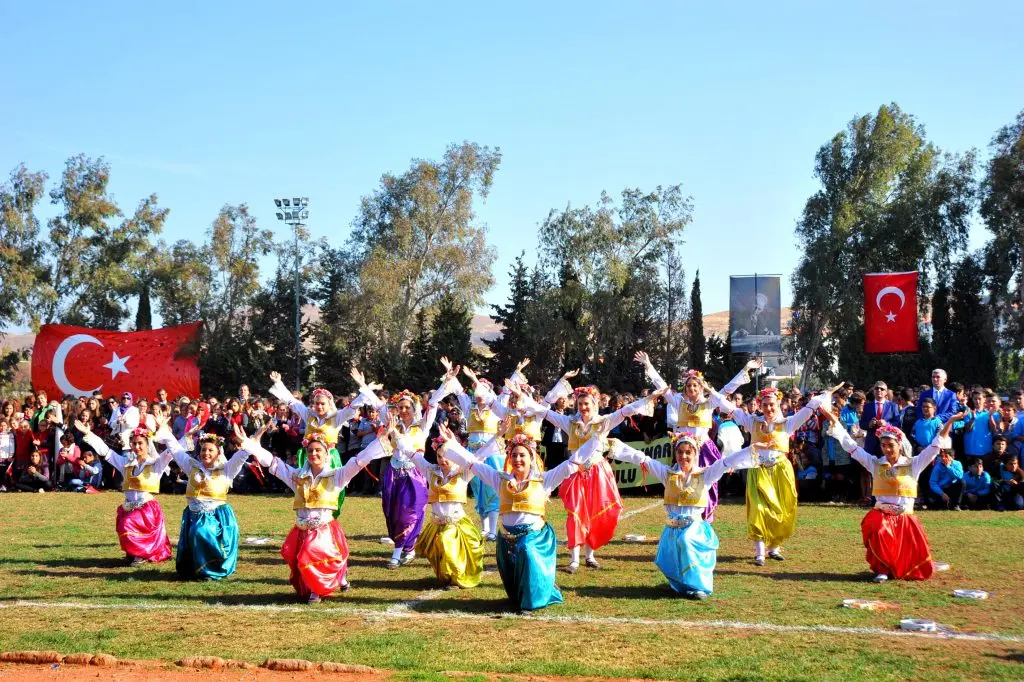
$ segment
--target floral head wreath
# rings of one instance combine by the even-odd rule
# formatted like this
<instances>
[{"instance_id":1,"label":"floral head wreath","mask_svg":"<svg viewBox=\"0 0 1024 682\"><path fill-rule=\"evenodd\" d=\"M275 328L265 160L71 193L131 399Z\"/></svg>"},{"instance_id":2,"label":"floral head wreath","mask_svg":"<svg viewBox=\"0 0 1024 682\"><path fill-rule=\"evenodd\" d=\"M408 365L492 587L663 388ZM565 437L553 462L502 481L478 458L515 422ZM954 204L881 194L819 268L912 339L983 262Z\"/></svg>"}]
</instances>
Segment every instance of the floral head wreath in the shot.
<instances>
[{"instance_id":1,"label":"floral head wreath","mask_svg":"<svg viewBox=\"0 0 1024 682\"><path fill-rule=\"evenodd\" d=\"M415 407L419 405L419 399L417 395L408 389L404 390L391 396L388 403L392 406L396 406L403 400L409 400L412 404Z\"/></svg>"},{"instance_id":2,"label":"floral head wreath","mask_svg":"<svg viewBox=\"0 0 1024 682\"><path fill-rule=\"evenodd\" d=\"M318 388L313 390L310 397L312 401L319 397L326 397L330 401L334 401L333 395L330 391L324 388Z\"/></svg>"},{"instance_id":3,"label":"floral head wreath","mask_svg":"<svg viewBox=\"0 0 1024 682\"><path fill-rule=\"evenodd\" d=\"M673 453L682 443L687 443L691 445L695 451L699 448L696 441L691 434L681 432L679 433L672 434L671 438L673 443Z\"/></svg>"},{"instance_id":4,"label":"floral head wreath","mask_svg":"<svg viewBox=\"0 0 1024 682\"><path fill-rule=\"evenodd\" d=\"M152 440L154 433L147 428L143 427L138 427L131 432L129 439L137 437L142 437L148 440Z\"/></svg>"},{"instance_id":5,"label":"floral head wreath","mask_svg":"<svg viewBox=\"0 0 1024 682\"><path fill-rule=\"evenodd\" d=\"M442 437L436 437L431 439L431 445L436 454L442 451L447 441Z\"/></svg>"},{"instance_id":6,"label":"floral head wreath","mask_svg":"<svg viewBox=\"0 0 1024 682\"><path fill-rule=\"evenodd\" d=\"M891 425L885 425L876 430L875 434L878 439L887 438L895 439L897 442L901 442L904 436L903 432L899 429Z\"/></svg>"},{"instance_id":7,"label":"floral head wreath","mask_svg":"<svg viewBox=\"0 0 1024 682\"><path fill-rule=\"evenodd\" d=\"M777 388L771 387L759 391L757 395L757 403L760 404L764 400L770 398L775 398L777 401L782 399L783 395Z\"/></svg>"},{"instance_id":8,"label":"floral head wreath","mask_svg":"<svg viewBox=\"0 0 1024 682\"><path fill-rule=\"evenodd\" d=\"M694 369L687 369L682 375L682 379L684 383L692 379L702 379L704 375L702 371Z\"/></svg>"},{"instance_id":9,"label":"floral head wreath","mask_svg":"<svg viewBox=\"0 0 1024 682\"><path fill-rule=\"evenodd\" d=\"M199 440L199 444L211 443L217 445L218 447L222 447L225 439L222 437L212 433L205 433Z\"/></svg>"},{"instance_id":10,"label":"floral head wreath","mask_svg":"<svg viewBox=\"0 0 1024 682\"><path fill-rule=\"evenodd\" d=\"M332 446L327 441L324 435L318 432L310 435L302 440L302 447L308 451L310 445L315 442L321 444L328 452Z\"/></svg>"},{"instance_id":11,"label":"floral head wreath","mask_svg":"<svg viewBox=\"0 0 1024 682\"><path fill-rule=\"evenodd\" d=\"M573 394L574 399L578 399L582 397L589 397L599 402L600 398L600 391L596 386L591 385L587 386L581 386L574 389Z\"/></svg>"},{"instance_id":12,"label":"floral head wreath","mask_svg":"<svg viewBox=\"0 0 1024 682\"><path fill-rule=\"evenodd\" d=\"M533 462L532 467L539 472L544 472L543 463L538 454L535 440L527 434L519 433L506 441L506 454L510 455L515 447L524 447L531 453ZM506 457L505 468L506 473L511 473L511 457Z\"/></svg>"},{"instance_id":13,"label":"floral head wreath","mask_svg":"<svg viewBox=\"0 0 1024 682\"><path fill-rule=\"evenodd\" d=\"M485 386L493 392L493 383L487 379L483 378L477 378L477 384Z\"/></svg>"}]
</instances>

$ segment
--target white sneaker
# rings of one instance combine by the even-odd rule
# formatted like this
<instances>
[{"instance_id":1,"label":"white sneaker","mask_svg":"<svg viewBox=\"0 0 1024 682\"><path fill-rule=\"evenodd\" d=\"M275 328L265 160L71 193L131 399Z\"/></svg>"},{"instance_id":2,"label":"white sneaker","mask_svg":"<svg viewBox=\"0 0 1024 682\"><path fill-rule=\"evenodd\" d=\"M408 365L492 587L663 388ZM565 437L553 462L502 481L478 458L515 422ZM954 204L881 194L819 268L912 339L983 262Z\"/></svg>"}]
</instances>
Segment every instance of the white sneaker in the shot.
<instances>
[{"instance_id":1,"label":"white sneaker","mask_svg":"<svg viewBox=\"0 0 1024 682\"><path fill-rule=\"evenodd\" d=\"M410 551L405 554L402 558L400 563L404 566L411 564L415 560L416 556L415 551Z\"/></svg>"},{"instance_id":2,"label":"white sneaker","mask_svg":"<svg viewBox=\"0 0 1024 682\"><path fill-rule=\"evenodd\" d=\"M873 582L878 583L884 583L889 579L887 575L883 573L879 573L873 578Z\"/></svg>"}]
</instances>

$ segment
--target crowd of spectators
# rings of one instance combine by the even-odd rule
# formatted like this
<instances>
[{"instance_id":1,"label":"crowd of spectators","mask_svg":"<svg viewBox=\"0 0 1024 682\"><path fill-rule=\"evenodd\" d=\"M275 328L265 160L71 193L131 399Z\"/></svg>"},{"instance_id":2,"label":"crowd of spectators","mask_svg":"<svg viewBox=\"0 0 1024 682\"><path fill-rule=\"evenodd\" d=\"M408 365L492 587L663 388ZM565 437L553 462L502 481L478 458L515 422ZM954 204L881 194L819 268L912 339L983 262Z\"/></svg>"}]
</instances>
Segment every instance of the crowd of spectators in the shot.
<instances>
[{"instance_id":1,"label":"crowd of spectators","mask_svg":"<svg viewBox=\"0 0 1024 682\"><path fill-rule=\"evenodd\" d=\"M79 419L117 451L124 448L119 420L128 408L137 407L139 423L155 430L154 405L170 411L173 434L191 451L203 432L223 437L228 458L239 447L233 428L236 424L251 436L267 423L263 446L294 466L305 426L284 401L255 395L243 384L235 397L169 398L165 389L150 397L92 395L51 400L44 392L0 401L0 491L71 491L91 493L120 488L120 475L100 459L72 425ZM1004 398L991 389L947 383L944 370L934 370L929 386L891 388L881 380L865 391L847 383L834 394L833 412L859 444L872 455L882 454L875 430L886 423L902 430L917 453L930 443L946 418L964 411L965 416L953 426L953 449L943 453L921 477L919 504L929 509L1024 509L1024 475L1019 458L1024 442L1024 392L1014 391ZM794 434L790 455L802 500L870 503L871 478L828 434L826 419L816 413ZM609 434L626 442L651 442L669 433L664 400L647 413L630 416ZM375 409L364 406L339 434L338 450L345 461L372 443L381 424ZM234 482L235 492L277 492L284 488L252 459ZM716 414L712 433L724 455L749 444L749 435L730 418ZM548 467L565 459L568 435L545 421L541 445ZM466 435L466 419L453 396L440 404L435 424L445 423L457 434ZM351 494L379 494L380 459L349 484ZM785 394L780 406L784 415L794 414L813 396L794 388ZM161 482L162 493L182 493L187 481L174 464ZM601 394L601 413L609 413L636 399L629 393ZM735 393L728 397L742 410L756 412L754 396ZM738 474L725 481L722 492L742 494L742 478ZM573 412L572 397L550 406L557 413ZM356 397L352 394L336 397L339 410ZM429 393L420 396L425 408Z\"/></svg>"}]
</instances>

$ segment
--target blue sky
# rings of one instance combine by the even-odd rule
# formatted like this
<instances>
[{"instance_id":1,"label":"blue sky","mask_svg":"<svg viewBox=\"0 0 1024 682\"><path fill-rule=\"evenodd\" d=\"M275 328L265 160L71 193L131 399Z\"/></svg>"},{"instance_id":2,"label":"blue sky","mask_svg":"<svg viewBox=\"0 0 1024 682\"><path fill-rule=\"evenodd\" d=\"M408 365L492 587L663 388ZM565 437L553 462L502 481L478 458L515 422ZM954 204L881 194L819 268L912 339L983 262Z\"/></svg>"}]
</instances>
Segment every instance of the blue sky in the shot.
<instances>
[{"instance_id":1,"label":"blue sky","mask_svg":"<svg viewBox=\"0 0 1024 682\"><path fill-rule=\"evenodd\" d=\"M0 118L0 171L5 175L20 162L58 177L66 157L81 152L111 161L113 193L126 211L152 191L171 212L164 237L201 239L222 204L247 202L262 224L279 229L271 200L276 196L310 196L310 231L341 244L362 196L374 190L382 173L404 171L412 158L439 158L448 144L468 140L501 148L504 156L491 196L477 210L499 255L489 302L505 301L508 265L523 248L532 261L537 227L551 209L596 202L601 191L681 183L694 200L694 221L683 237L687 278L700 267L706 312L728 307L728 275L767 271L783 273L783 304L790 302L788 278L800 254L792 230L807 197L814 192L813 159L816 149L855 117L893 100L924 124L930 141L951 151L979 148L985 157L992 134L1024 108L1024 2L890 2L676 3L301 3L299 10L268 2L90 3L0 3L0 25L7 26L0 49L6 67ZM971 245L981 246L985 231L976 228Z\"/></svg>"}]
</instances>

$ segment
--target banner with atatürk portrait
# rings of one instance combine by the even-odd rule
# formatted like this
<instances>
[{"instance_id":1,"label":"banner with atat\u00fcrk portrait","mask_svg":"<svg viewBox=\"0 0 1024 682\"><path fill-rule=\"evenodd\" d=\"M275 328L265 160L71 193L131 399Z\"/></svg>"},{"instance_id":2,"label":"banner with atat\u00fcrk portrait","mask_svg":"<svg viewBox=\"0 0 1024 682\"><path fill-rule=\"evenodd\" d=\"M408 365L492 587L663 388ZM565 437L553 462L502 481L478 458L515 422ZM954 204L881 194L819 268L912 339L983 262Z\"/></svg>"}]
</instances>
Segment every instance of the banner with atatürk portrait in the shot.
<instances>
[{"instance_id":1,"label":"banner with atat\u00fcrk portrait","mask_svg":"<svg viewBox=\"0 0 1024 682\"><path fill-rule=\"evenodd\" d=\"M733 353L781 354L781 293L780 276L775 275L730 276L730 313L729 332Z\"/></svg>"}]
</instances>

